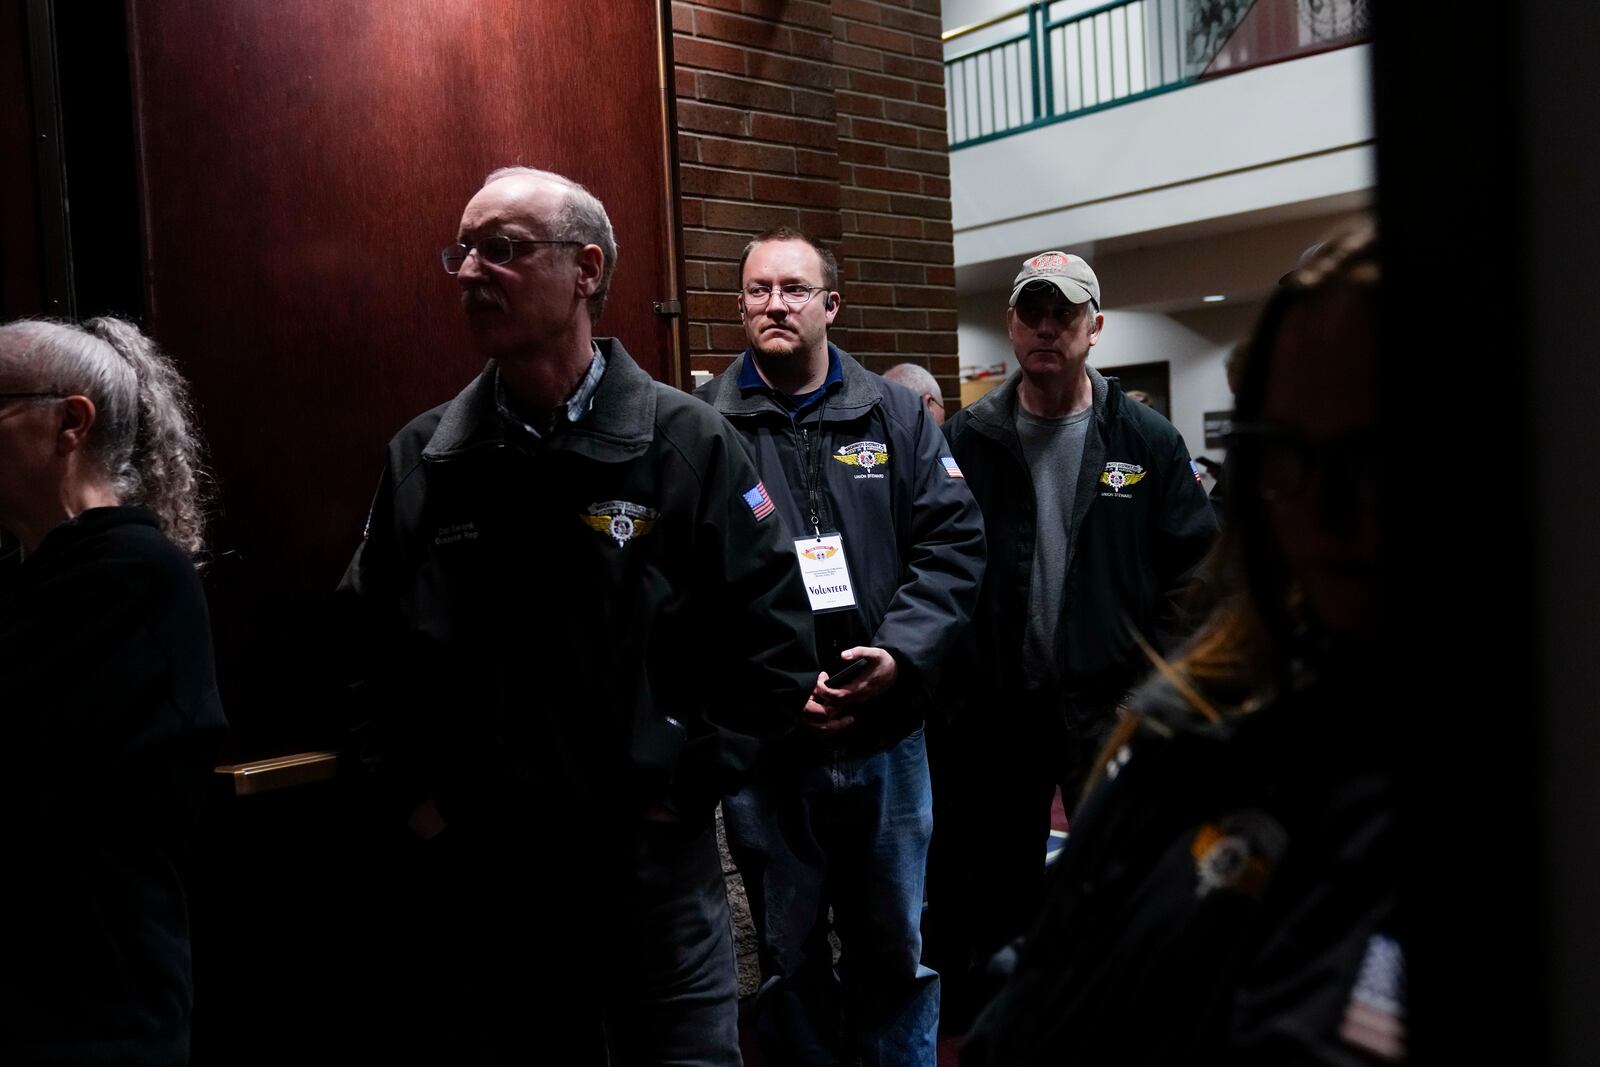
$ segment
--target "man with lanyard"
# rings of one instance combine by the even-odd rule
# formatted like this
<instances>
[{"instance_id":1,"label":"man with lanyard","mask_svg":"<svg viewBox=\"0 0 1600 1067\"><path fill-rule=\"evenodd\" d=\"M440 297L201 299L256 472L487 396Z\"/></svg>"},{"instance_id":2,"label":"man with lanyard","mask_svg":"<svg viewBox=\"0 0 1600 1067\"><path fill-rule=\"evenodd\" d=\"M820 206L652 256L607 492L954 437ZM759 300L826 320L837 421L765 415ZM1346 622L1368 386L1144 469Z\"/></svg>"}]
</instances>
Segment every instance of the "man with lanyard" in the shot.
<instances>
[{"instance_id":1,"label":"man with lanyard","mask_svg":"<svg viewBox=\"0 0 1600 1067\"><path fill-rule=\"evenodd\" d=\"M922 726L935 669L961 635L974 609L983 568L983 531L976 506L928 411L914 394L871 373L826 339L842 303L833 255L799 231L781 227L754 238L742 255L739 306L749 346L725 373L697 391L732 423L747 444L771 499L790 527L816 621L820 673L799 729L770 751L753 784L723 802L729 842L745 879L760 940L763 982L756 1009L758 1037L767 1063L934 1064L939 1000L938 975L920 964L920 918L933 808ZM836 972L828 939L830 910L842 951Z\"/></svg>"},{"instance_id":2,"label":"man with lanyard","mask_svg":"<svg viewBox=\"0 0 1600 1067\"><path fill-rule=\"evenodd\" d=\"M742 784L761 739L792 727L817 677L811 623L790 542L737 435L701 403L648 377L616 339L592 336L616 262L616 242L602 204L574 181L546 172L510 167L492 174L468 204L442 266L459 283L470 332L487 366L455 399L417 417L394 438L363 541L344 578L371 646L366 673L376 712L363 755L410 836L416 864L392 891L410 895L408 945L442 942L440 966L416 968L422 1003L402 1024L420 1038L404 1051L413 1062L738 1065L736 980L727 906L712 817L719 797Z\"/></svg>"}]
</instances>

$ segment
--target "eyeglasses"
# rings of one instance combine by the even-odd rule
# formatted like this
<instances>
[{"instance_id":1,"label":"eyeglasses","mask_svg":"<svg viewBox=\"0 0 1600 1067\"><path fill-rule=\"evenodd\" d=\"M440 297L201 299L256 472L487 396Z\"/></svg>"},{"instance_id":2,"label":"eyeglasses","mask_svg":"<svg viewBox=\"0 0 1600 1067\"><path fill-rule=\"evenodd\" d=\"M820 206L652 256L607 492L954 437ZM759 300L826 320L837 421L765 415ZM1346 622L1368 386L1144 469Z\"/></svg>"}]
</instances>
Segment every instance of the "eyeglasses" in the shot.
<instances>
[{"instance_id":1,"label":"eyeglasses","mask_svg":"<svg viewBox=\"0 0 1600 1067\"><path fill-rule=\"evenodd\" d=\"M1269 503L1283 503L1302 494L1315 473L1336 478L1341 488L1369 491L1377 488L1381 478L1383 466L1377 435L1369 431L1316 440L1285 426L1269 423L1235 424L1226 436L1230 447L1239 446L1248 450L1254 461L1257 491L1261 499Z\"/></svg>"},{"instance_id":2,"label":"eyeglasses","mask_svg":"<svg viewBox=\"0 0 1600 1067\"><path fill-rule=\"evenodd\" d=\"M783 305L789 308L798 308L808 303L819 293L828 291L827 286L809 286L799 283L790 283L775 287L757 284L751 285L742 290L742 295L748 305L754 307L766 306L775 295Z\"/></svg>"},{"instance_id":3,"label":"eyeglasses","mask_svg":"<svg viewBox=\"0 0 1600 1067\"><path fill-rule=\"evenodd\" d=\"M19 399L47 398L64 399L68 394L55 391L32 391L30 392L0 392L0 401Z\"/></svg>"},{"instance_id":4,"label":"eyeglasses","mask_svg":"<svg viewBox=\"0 0 1600 1067\"><path fill-rule=\"evenodd\" d=\"M568 240L518 239L503 235L495 235L474 243L458 243L447 246L440 251L441 262L446 272L451 275L457 274L470 254L477 252L481 262L497 265L508 263L519 254L518 246L558 245L580 245L584 242Z\"/></svg>"}]
</instances>

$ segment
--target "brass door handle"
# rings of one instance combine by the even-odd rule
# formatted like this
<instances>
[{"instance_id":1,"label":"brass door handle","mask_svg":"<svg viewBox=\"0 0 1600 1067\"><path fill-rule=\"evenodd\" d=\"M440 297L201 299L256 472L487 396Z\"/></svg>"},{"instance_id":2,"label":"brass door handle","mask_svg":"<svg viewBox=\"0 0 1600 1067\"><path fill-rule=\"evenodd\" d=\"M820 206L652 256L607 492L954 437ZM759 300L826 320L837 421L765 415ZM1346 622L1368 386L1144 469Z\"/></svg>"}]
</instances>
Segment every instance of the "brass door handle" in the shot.
<instances>
[{"instance_id":1,"label":"brass door handle","mask_svg":"<svg viewBox=\"0 0 1600 1067\"><path fill-rule=\"evenodd\" d=\"M334 779L337 772L338 753L329 751L299 753L270 759L216 767L215 773L232 777L235 795L240 796L256 794Z\"/></svg>"}]
</instances>

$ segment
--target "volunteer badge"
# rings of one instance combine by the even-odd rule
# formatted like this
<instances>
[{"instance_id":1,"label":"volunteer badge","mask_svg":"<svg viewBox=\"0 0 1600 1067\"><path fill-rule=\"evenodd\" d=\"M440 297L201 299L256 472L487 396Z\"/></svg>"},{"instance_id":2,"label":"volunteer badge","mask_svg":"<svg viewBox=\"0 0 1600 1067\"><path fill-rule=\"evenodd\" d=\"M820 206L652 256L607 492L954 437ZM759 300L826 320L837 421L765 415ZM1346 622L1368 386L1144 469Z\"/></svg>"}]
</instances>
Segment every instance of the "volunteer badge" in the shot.
<instances>
[{"instance_id":1,"label":"volunteer badge","mask_svg":"<svg viewBox=\"0 0 1600 1067\"><path fill-rule=\"evenodd\" d=\"M650 533L658 514L656 510L625 501L608 501L590 505L582 517L585 524L598 533L612 538L620 548L634 538Z\"/></svg>"}]
</instances>

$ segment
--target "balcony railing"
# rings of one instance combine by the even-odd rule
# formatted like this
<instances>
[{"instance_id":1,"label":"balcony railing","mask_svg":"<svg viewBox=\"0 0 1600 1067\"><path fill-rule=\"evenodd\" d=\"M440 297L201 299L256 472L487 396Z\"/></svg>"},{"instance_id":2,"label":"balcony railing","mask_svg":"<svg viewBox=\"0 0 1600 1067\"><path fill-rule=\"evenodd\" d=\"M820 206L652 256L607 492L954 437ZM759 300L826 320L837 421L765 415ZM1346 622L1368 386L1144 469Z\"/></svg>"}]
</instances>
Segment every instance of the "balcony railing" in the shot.
<instances>
[{"instance_id":1,"label":"balcony railing","mask_svg":"<svg viewBox=\"0 0 1600 1067\"><path fill-rule=\"evenodd\" d=\"M946 42L989 36L1026 21L1024 30L946 58L948 133L951 149L961 148L1181 88L1204 78L1354 43L1366 38L1368 0L1119 0L1083 11L1083 0L1043 0L946 35Z\"/></svg>"}]
</instances>

